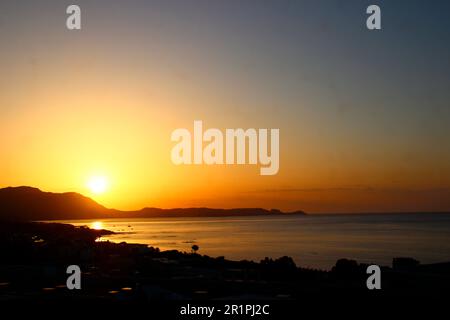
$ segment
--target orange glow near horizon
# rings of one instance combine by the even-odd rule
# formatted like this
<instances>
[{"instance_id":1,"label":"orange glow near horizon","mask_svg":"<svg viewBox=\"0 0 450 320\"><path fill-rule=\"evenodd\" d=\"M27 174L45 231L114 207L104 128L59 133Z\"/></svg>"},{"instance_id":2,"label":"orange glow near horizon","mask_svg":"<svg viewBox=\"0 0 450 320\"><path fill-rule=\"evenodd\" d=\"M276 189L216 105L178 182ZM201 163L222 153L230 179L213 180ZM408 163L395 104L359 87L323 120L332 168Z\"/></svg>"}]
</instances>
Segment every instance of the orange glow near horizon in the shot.
<instances>
[{"instance_id":1,"label":"orange glow near horizon","mask_svg":"<svg viewBox=\"0 0 450 320\"><path fill-rule=\"evenodd\" d=\"M213 207L218 208L257 207L316 212L450 211L450 166L448 89L438 77L445 72L415 74L427 68L416 68L423 58L409 66L396 50L386 50L379 56L370 37L342 34L347 28L332 29L340 37L331 36L313 19L291 19L298 27L280 23L278 10L270 10L259 19L234 24L245 11L236 16L233 8L228 19L221 10L197 10L189 5L166 4L171 8L153 10L159 4L143 2L118 11L119 6L100 6L93 4L88 8L90 22L79 32L67 31L64 24L64 10L52 4L45 11L35 4L36 10L21 10L18 2L11 2L11 18L2 22L1 34L4 38L0 58L0 151L0 187L27 185L51 192L78 192L109 208L135 210L145 207ZM171 161L171 132L179 127L192 130L193 120L202 120L205 128L280 128L280 167L277 176L261 176L257 165L174 165ZM407 42L405 56L414 58ZM245 15L251 20L255 13L253 9ZM381 42L387 33L378 33ZM428 53L446 52L439 49ZM337 39L345 42L337 46Z\"/></svg>"}]
</instances>

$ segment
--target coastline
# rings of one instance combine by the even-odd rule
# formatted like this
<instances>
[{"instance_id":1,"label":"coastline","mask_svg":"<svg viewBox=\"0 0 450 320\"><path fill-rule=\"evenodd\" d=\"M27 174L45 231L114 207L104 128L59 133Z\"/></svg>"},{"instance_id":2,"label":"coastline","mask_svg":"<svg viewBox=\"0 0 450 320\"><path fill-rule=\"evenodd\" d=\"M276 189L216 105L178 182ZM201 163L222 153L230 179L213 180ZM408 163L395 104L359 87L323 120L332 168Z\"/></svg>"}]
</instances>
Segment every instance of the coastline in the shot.
<instances>
[{"instance_id":1,"label":"coastline","mask_svg":"<svg viewBox=\"0 0 450 320\"><path fill-rule=\"evenodd\" d=\"M3 255L1 264L0 295L2 300L50 299L57 297L63 299L144 301L149 300L255 299L286 300L298 299L305 295L336 293L367 294L365 282L367 265L351 260L339 259L331 272L298 267L291 258L286 256L275 259L265 259L259 262L245 260L233 261L220 257L215 258L193 252L166 251L140 244L96 242L97 237L111 233L106 231L53 223L0 223L0 244ZM393 267L382 267L384 293L391 296L425 294L431 290L437 294L445 292L450 286L450 263L423 265L411 258L399 258ZM66 267L73 264L79 265L83 274L83 295L65 289Z\"/></svg>"},{"instance_id":2,"label":"coastline","mask_svg":"<svg viewBox=\"0 0 450 320\"><path fill-rule=\"evenodd\" d=\"M311 215L283 217L276 216L223 218L217 217L187 218L135 219L75 220L57 221L78 226L84 225L114 231L118 233L101 239L116 242L141 243L167 250L189 251L192 244L200 245L200 253L212 256L223 256L231 260L250 260L259 261L267 257L275 258L286 255L292 257L296 264L303 267L330 270L340 258L354 259L361 263L391 266L393 257L411 256L426 264L450 260L450 246L446 230L450 227L450 215L429 215L425 214L411 215L392 214L388 215L316 216ZM411 246L410 243L420 243L420 246Z\"/></svg>"}]
</instances>

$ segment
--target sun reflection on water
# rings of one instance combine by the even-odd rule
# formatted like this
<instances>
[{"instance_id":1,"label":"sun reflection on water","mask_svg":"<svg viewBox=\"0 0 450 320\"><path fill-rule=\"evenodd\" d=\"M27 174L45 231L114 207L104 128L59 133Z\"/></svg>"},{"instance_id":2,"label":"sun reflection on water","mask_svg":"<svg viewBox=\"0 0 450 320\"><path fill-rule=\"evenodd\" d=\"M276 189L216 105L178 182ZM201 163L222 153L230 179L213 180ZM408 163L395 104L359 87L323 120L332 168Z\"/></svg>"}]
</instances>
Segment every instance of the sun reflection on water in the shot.
<instances>
[{"instance_id":1,"label":"sun reflection on water","mask_svg":"<svg viewBox=\"0 0 450 320\"><path fill-rule=\"evenodd\" d=\"M91 228L97 230L102 230L103 228L103 223L100 221L96 221L91 223Z\"/></svg>"}]
</instances>

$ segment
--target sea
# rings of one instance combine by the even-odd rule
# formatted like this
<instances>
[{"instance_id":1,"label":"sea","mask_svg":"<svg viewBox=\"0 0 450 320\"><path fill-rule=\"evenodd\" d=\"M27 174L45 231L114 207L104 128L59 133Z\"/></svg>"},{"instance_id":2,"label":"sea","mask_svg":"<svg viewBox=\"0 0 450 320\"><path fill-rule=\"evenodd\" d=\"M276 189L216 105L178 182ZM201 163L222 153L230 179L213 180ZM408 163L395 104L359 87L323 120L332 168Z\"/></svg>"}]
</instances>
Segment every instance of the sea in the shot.
<instances>
[{"instance_id":1,"label":"sea","mask_svg":"<svg viewBox=\"0 0 450 320\"><path fill-rule=\"evenodd\" d=\"M252 260L258 262L266 257L275 259L282 256L291 256L298 266L316 269L329 270L334 266L337 260L343 258L352 259L362 263L372 263L385 266L391 266L393 257L412 257L424 264L450 261L450 214L442 213L426 213L408 214L349 214L290 216L266 216L181 218L112 219L98 220L66 220L57 222L113 231L117 233L98 240L103 241L140 243L166 250L174 249L189 253L195 243L199 248L198 253L215 257L222 256L231 260Z\"/></svg>"}]
</instances>

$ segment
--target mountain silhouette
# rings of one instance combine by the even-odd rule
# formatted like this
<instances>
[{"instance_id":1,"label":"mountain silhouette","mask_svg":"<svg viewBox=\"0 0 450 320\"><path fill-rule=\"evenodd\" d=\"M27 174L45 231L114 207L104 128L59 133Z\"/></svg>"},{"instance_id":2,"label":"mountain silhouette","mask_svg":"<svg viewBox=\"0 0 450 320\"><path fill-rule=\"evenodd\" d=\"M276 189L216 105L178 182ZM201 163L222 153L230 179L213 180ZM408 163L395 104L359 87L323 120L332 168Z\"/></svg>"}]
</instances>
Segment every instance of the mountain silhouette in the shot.
<instances>
[{"instance_id":1,"label":"mountain silhouette","mask_svg":"<svg viewBox=\"0 0 450 320\"><path fill-rule=\"evenodd\" d=\"M268 210L260 208L246 208L224 209L200 208L176 208L172 209L150 208L146 208L136 211L122 211L113 209L109 209L99 204L93 200L80 194L74 192L60 193L44 192L37 188L23 186L21 187L9 187L0 189L0 220L27 221L52 220L93 219L120 218L141 218L164 217L190 217L261 216L272 215L305 214L303 211L298 211L287 213L282 212L276 209Z\"/></svg>"},{"instance_id":2,"label":"mountain silhouette","mask_svg":"<svg viewBox=\"0 0 450 320\"><path fill-rule=\"evenodd\" d=\"M43 192L37 188L27 187L9 187L0 189L0 219L5 220L47 220L68 219L99 218L108 213L108 209L102 206L91 199L74 192L64 193L59 193Z\"/></svg>"}]
</instances>

